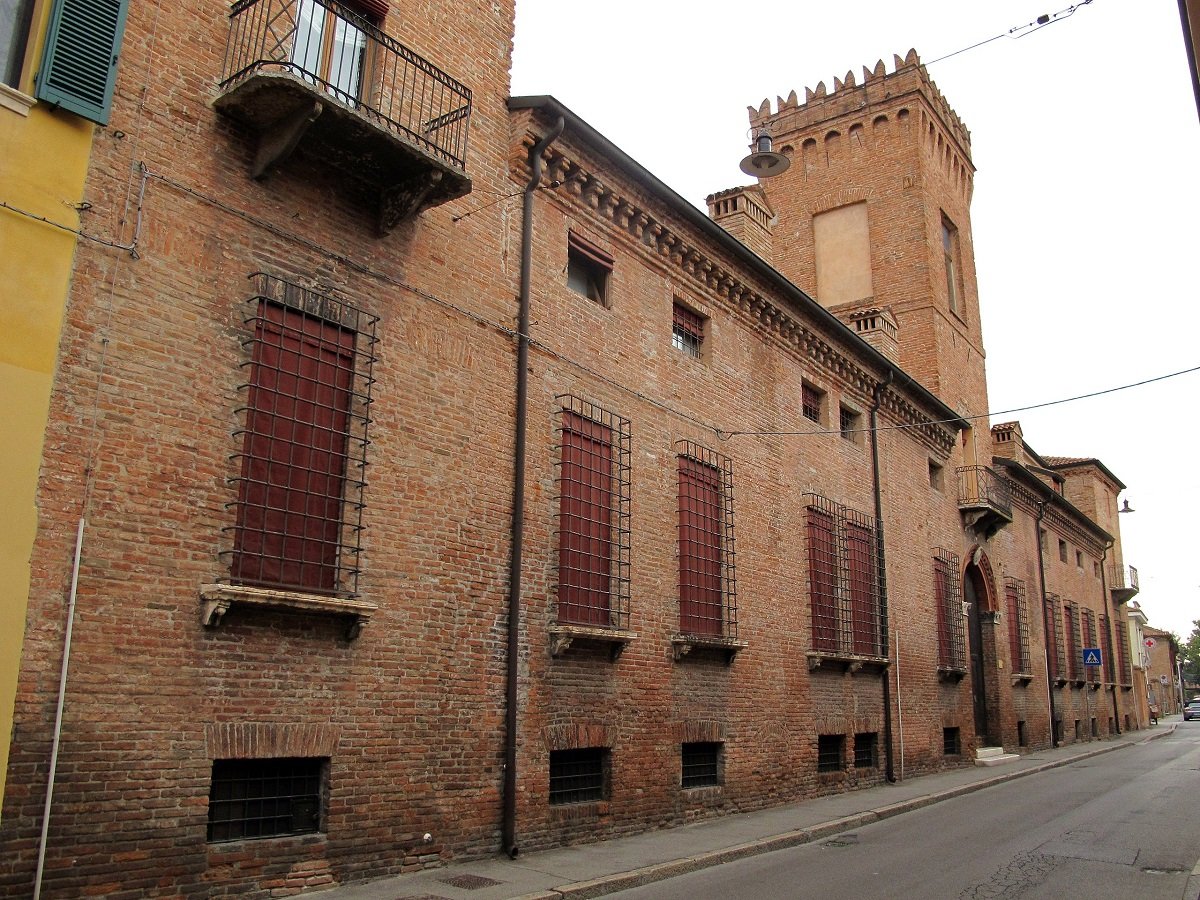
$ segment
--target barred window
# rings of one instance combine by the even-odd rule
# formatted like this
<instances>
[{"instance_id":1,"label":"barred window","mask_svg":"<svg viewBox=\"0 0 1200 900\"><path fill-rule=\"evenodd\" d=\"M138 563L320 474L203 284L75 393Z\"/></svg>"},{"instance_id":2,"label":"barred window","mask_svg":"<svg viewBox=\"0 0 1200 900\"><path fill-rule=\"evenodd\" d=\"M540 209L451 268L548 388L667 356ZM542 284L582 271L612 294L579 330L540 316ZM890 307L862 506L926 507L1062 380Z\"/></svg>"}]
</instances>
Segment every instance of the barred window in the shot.
<instances>
[{"instance_id":1,"label":"barred window","mask_svg":"<svg viewBox=\"0 0 1200 900\"><path fill-rule=\"evenodd\" d=\"M561 408L558 432L558 622L621 628L627 625L629 606L629 553L630 465L631 443L629 421L578 398L567 395L556 398Z\"/></svg>"},{"instance_id":2,"label":"barred window","mask_svg":"<svg viewBox=\"0 0 1200 900\"><path fill-rule=\"evenodd\" d=\"M806 494L805 499L807 507L808 569L813 651L881 657L887 656L885 626L882 616L882 593L878 580L877 533L873 519L816 494Z\"/></svg>"},{"instance_id":3,"label":"barred window","mask_svg":"<svg viewBox=\"0 0 1200 900\"><path fill-rule=\"evenodd\" d=\"M681 787L688 788L720 785L720 759L722 744L718 742L688 742L681 745L682 770L681 775Z\"/></svg>"},{"instance_id":4,"label":"barred window","mask_svg":"<svg viewBox=\"0 0 1200 900\"><path fill-rule=\"evenodd\" d=\"M230 579L234 584L355 596L359 572L365 467L376 319L338 300L264 274L253 275L258 291L248 304L247 324L252 331L245 341L248 351L244 415L231 554Z\"/></svg>"},{"instance_id":5,"label":"barred window","mask_svg":"<svg viewBox=\"0 0 1200 900\"><path fill-rule=\"evenodd\" d=\"M1066 671L1070 680L1077 681L1083 681L1080 636L1081 636L1079 610L1073 602L1065 600L1063 611L1064 632L1066 641L1067 666Z\"/></svg>"},{"instance_id":6,"label":"barred window","mask_svg":"<svg viewBox=\"0 0 1200 900\"><path fill-rule=\"evenodd\" d=\"M605 799L607 790L608 749L595 747L589 748L550 751L549 802L553 805L599 801Z\"/></svg>"},{"instance_id":7,"label":"barred window","mask_svg":"<svg viewBox=\"0 0 1200 900\"><path fill-rule=\"evenodd\" d=\"M862 440L862 414L842 404L839 413L839 428L842 437L851 443L860 444Z\"/></svg>"},{"instance_id":8,"label":"barred window","mask_svg":"<svg viewBox=\"0 0 1200 900\"><path fill-rule=\"evenodd\" d=\"M1127 622L1121 621L1116 624L1117 638L1117 657L1121 686L1132 686L1132 672L1130 652L1130 640Z\"/></svg>"},{"instance_id":9,"label":"barred window","mask_svg":"<svg viewBox=\"0 0 1200 900\"><path fill-rule=\"evenodd\" d=\"M1100 615L1100 631L1099 638L1104 666L1103 673L1107 675L1110 682L1115 681L1114 668L1114 663L1111 650L1110 635L1110 619L1105 613Z\"/></svg>"},{"instance_id":10,"label":"barred window","mask_svg":"<svg viewBox=\"0 0 1200 900\"><path fill-rule=\"evenodd\" d=\"M935 603L937 611L939 666L954 669L966 669L966 652L958 555L944 549L937 549L933 561L933 568Z\"/></svg>"},{"instance_id":11,"label":"barred window","mask_svg":"<svg viewBox=\"0 0 1200 900\"><path fill-rule=\"evenodd\" d=\"M1082 609L1083 621L1083 630L1084 646L1089 648L1098 647L1095 611L1090 609ZM1087 680L1094 683L1101 682L1102 666L1089 666L1084 668Z\"/></svg>"},{"instance_id":12,"label":"barred window","mask_svg":"<svg viewBox=\"0 0 1200 900\"><path fill-rule=\"evenodd\" d=\"M736 637L736 573L734 541L732 467L729 459L703 447L684 441L676 444L678 467L678 516L680 629L683 634L705 636Z\"/></svg>"},{"instance_id":13,"label":"barred window","mask_svg":"<svg viewBox=\"0 0 1200 900\"><path fill-rule=\"evenodd\" d=\"M802 382L802 397L801 408L803 417L819 425L823 420L823 411L825 403L825 393L815 386L807 382Z\"/></svg>"},{"instance_id":14,"label":"barred window","mask_svg":"<svg viewBox=\"0 0 1200 900\"><path fill-rule=\"evenodd\" d=\"M1011 664L1014 673L1031 674L1032 670L1030 650L1029 624L1025 585L1022 580L1010 577L1005 577L1005 590L1008 618Z\"/></svg>"},{"instance_id":15,"label":"barred window","mask_svg":"<svg viewBox=\"0 0 1200 900\"><path fill-rule=\"evenodd\" d=\"M213 763L208 812L207 841L216 842L318 832L322 830L322 781L329 759L323 758L218 759Z\"/></svg>"},{"instance_id":16,"label":"barred window","mask_svg":"<svg viewBox=\"0 0 1200 900\"><path fill-rule=\"evenodd\" d=\"M943 727L943 756L954 756L961 755L962 750L960 730L958 727Z\"/></svg>"},{"instance_id":17,"label":"barred window","mask_svg":"<svg viewBox=\"0 0 1200 900\"><path fill-rule=\"evenodd\" d=\"M818 745L817 750L818 754L817 767L818 772L838 772L843 770L845 766L845 735L841 734L818 735Z\"/></svg>"},{"instance_id":18,"label":"barred window","mask_svg":"<svg viewBox=\"0 0 1200 900\"><path fill-rule=\"evenodd\" d=\"M1060 598L1055 594L1047 592L1044 601L1044 614L1048 645L1052 648L1049 661L1050 665L1050 678L1064 680L1068 677L1066 659L1066 655L1060 613Z\"/></svg>"},{"instance_id":19,"label":"barred window","mask_svg":"<svg viewBox=\"0 0 1200 900\"><path fill-rule=\"evenodd\" d=\"M672 346L685 354L694 358L701 358L705 327L705 317L691 310L679 302L674 302L673 307L672 338Z\"/></svg>"},{"instance_id":20,"label":"barred window","mask_svg":"<svg viewBox=\"0 0 1200 900\"><path fill-rule=\"evenodd\" d=\"M854 741L854 765L856 769L878 768L878 732L872 732L868 733L856 733Z\"/></svg>"}]
</instances>

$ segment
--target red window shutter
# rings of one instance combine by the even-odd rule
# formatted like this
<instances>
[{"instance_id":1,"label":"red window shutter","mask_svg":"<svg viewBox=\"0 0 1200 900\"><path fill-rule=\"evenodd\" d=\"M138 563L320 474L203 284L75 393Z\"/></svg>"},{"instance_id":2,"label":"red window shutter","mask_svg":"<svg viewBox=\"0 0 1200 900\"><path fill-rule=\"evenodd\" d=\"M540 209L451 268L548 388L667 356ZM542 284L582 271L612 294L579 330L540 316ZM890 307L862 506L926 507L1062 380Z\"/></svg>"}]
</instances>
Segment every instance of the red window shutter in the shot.
<instances>
[{"instance_id":1,"label":"red window shutter","mask_svg":"<svg viewBox=\"0 0 1200 900\"><path fill-rule=\"evenodd\" d=\"M687 334L699 340L703 340L704 328L704 317L676 302L673 306L673 326Z\"/></svg>"},{"instance_id":2,"label":"red window shutter","mask_svg":"<svg viewBox=\"0 0 1200 900\"><path fill-rule=\"evenodd\" d=\"M1057 621L1057 610L1052 600L1047 597L1044 602L1044 617L1047 633L1047 642L1049 646L1056 649L1049 654L1049 677L1053 679L1059 676L1057 648L1059 644Z\"/></svg>"},{"instance_id":3,"label":"red window shutter","mask_svg":"<svg viewBox=\"0 0 1200 900\"><path fill-rule=\"evenodd\" d=\"M949 615L947 607L950 594L949 583L949 573L945 563L938 559L934 562L934 578L935 600L937 615L939 658L942 665L954 665L951 641Z\"/></svg>"},{"instance_id":4,"label":"red window shutter","mask_svg":"<svg viewBox=\"0 0 1200 900\"><path fill-rule=\"evenodd\" d=\"M810 602L813 634L813 650L838 651L838 627L836 602L838 575L838 557L833 516L824 510L809 507L807 521Z\"/></svg>"},{"instance_id":5,"label":"red window shutter","mask_svg":"<svg viewBox=\"0 0 1200 900\"><path fill-rule=\"evenodd\" d=\"M680 592L680 631L686 634L721 636L724 631L722 580L722 542L721 475L720 470L689 457L679 457L679 540Z\"/></svg>"},{"instance_id":6,"label":"red window shutter","mask_svg":"<svg viewBox=\"0 0 1200 900\"><path fill-rule=\"evenodd\" d=\"M1024 663L1020 631L1019 610L1019 602L1016 584L1006 584L1006 600L1010 649L1010 663L1013 672L1024 672Z\"/></svg>"},{"instance_id":7,"label":"red window shutter","mask_svg":"<svg viewBox=\"0 0 1200 900\"><path fill-rule=\"evenodd\" d=\"M874 535L871 529L855 523L846 523L849 587L852 623L852 646L854 654L869 655L881 655L877 600L875 585L875 554Z\"/></svg>"},{"instance_id":8,"label":"red window shutter","mask_svg":"<svg viewBox=\"0 0 1200 900\"><path fill-rule=\"evenodd\" d=\"M613 624L610 616L613 499L611 434L605 426L572 412L564 411L563 417L559 531L559 622L606 626Z\"/></svg>"},{"instance_id":9,"label":"red window shutter","mask_svg":"<svg viewBox=\"0 0 1200 900\"><path fill-rule=\"evenodd\" d=\"M340 543L355 333L292 309L261 302L253 350L238 507L239 511L231 575L239 583L327 592L335 590Z\"/></svg>"}]
</instances>

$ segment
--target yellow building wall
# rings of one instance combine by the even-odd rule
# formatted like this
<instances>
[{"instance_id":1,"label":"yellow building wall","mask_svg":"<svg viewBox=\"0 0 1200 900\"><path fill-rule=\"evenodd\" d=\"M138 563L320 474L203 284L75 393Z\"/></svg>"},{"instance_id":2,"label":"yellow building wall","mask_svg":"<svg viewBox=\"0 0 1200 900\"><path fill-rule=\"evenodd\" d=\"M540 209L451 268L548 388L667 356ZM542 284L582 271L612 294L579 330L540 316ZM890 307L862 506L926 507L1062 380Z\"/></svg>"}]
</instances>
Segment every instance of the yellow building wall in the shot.
<instances>
[{"instance_id":1,"label":"yellow building wall","mask_svg":"<svg viewBox=\"0 0 1200 900\"><path fill-rule=\"evenodd\" d=\"M31 217L35 215L76 230L94 126L74 115L52 110L0 85L0 199L6 206L0 206L0 408L5 419L0 447L0 575L0 791L2 795L12 732L14 703L25 626L32 548L37 528L37 489L44 437L66 299L77 238L75 234ZM31 46L40 49L45 23L45 10L36 10ZM21 88L32 92L31 65L27 62ZM71 560L63 560L64 573Z\"/></svg>"}]
</instances>

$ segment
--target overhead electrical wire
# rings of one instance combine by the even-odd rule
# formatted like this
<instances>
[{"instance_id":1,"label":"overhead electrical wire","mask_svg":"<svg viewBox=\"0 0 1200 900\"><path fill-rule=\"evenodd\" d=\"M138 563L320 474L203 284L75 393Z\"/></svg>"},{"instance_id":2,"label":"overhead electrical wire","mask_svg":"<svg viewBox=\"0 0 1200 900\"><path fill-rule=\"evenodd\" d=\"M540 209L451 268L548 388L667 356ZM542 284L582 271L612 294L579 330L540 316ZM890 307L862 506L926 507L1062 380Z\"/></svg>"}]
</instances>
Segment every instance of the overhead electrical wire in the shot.
<instances>
[{"instance_id":1,"label":"overhead electrical wire","mask_svg":"<svg viewBox=\"0 0 1200 900\"><path fill-rule=\"evenodd\" d=\"M1005 37L1016 39L1024 38L1045 27L1067 19L1084 6L1092 4L1093 0L1084 0L1080 3L1074 4L1052 14L1041 14L1033 21L1022 25L1014 26L1006 31L930 61L925 61L923 65L928 66L951 58L986 45Z\"/></svg>"}]
</instances>

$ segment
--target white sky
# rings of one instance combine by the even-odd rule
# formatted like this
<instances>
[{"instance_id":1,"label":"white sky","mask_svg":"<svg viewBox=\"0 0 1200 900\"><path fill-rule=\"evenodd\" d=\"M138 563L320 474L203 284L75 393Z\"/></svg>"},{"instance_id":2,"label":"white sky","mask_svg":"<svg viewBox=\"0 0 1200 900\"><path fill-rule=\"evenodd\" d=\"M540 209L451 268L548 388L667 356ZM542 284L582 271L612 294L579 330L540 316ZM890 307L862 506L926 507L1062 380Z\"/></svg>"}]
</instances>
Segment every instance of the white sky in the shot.
<instances>
[{"instance_id":1,"label":"white sky","mask_svg":"<svg viewBox=\"0 0 1200 900\"><path fill-rule=\"evenodd\" d=\"M1038 31L1000 39L928 67L931 76L971 131L976 177L972 216L992 409L998 411L1115 387L1200 365L1200 292L1192 275L1198 252L1194 219L1200 209L1200 123L1188 73L1176 0L1093 0ZM984 4L951 0L713 3L652 0L573 3L560 0L518 0L512 94L552 94L679 193L702 209L707 194L750 181L736 169L748 146L746 107L831 80L884 59L888 71L913 46L926 62L1068 8L1066 0L1009 0ZM1200 467L1195 454L1200 432L1194 399L1200 388L1200 371L1153 384L1047 409L995 416L993 423L1019 418L1030 446L1043 455L1097 456L1122 480L1135 514L1120 517L1126 562L1140 569L1141 604L1153 624L1187 637L1200 612L1200 572L1191 561L1193 520L1200 511Z\"/></svg>"}]
</instances>

